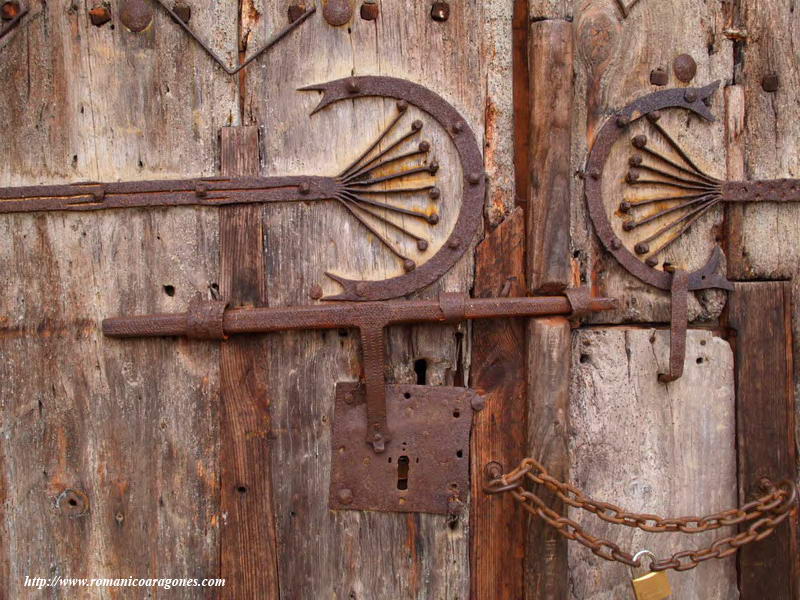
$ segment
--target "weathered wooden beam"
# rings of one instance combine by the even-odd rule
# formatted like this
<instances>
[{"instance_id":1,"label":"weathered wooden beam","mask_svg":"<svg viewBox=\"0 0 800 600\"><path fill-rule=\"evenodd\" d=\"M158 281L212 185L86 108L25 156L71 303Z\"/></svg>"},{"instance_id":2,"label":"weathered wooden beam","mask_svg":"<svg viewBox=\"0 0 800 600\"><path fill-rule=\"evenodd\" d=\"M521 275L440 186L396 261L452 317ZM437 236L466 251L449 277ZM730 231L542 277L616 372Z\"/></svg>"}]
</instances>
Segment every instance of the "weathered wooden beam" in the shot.
<instances>
[{"instance_id":1,"label":"weathered wooden beam","mask_svg":"<svg viewBox=\"0 0 800 600\"><path fill-rule=\"evenodd\" d=\"M570 230L571 137L573 92L573 24L564 20L550 20L531 23L530 28L529 58L531 91L530 102L530 145L529 164L531 189L528 204L528 283L530 290L536 293L558 293L568 286L571 278L571 269L569 252Z\"/></svg>"},{"instance_id":2,"label":"weathered wooden beam","mask_svg":"<svg viewBox=\"0 0 800 600\"><path fill-rule=\"evenodd\" d=\"M745 104L744 87L740 85L733 85L724 88L725 123L726 143L726 173L728 181L741 181L746 179L745 164L745 140L744 135ZM743 244L742 226L746 207L743 203L730 202L725 204L725 229L724 246L727 262L727 276L731 279L744 279L748 271L746 253Z\"/></svg>"},{"instance_id":3,"label":"weathered wooden beam","mask_svg":"<svg viewBox=\"0 0 800 600\"><path fill-rule=\"evenodd\" d=\"M791 318L791 284L786 282L737 283L728 303L727 322L733 333L736 362L737 435L739 491L739 503L746 503L763 493L762 481L765 477L775 482L787 478L796 480L795 418ZM739 588L741 600L755 600L763 598L795 598L797 593L798 565L797 516L789 520L790 527L782 526L770 537L758 543L743 547L739 553Z\"/></svg>"},{"instance_id":4,"label":"weathered wooden beam","mask_svg":"<svg viewBox=\"0 0 800 600\"><path fill-rule=\"evenodd\" d=\"M264 336L238 336L221 345L220 468L221 519L220 532L221 576L227 579L222 598L277 598L279 593L275 520L273 512L271 475L269 396L263 364L267 354ZM220 212L220 294L233 305L265 306L267 297L263 247L262 210L260 206L223 207ZM258 126L222 128L221 133L221 171L224 176L258 176L260 168Z\"/></svg>"},{"instance_id":5,"label":"weathered wooden beam","mask_svg":"<svg viewBox=\"0 0 800 600\"><path fill-rule=\"evenodd\" d=\"M511 495L489 496L484 493L486 464L496 462L505 470L512 468L524 457L526 448L525 339L525 324L521 320L497 319L474 322L470 386L483 396L486 402L485 408L476 414L473 425L471 459L472 485L472 506L470 524L471 599L517 600L524 596L525 513ZM475 297L525 296L524 271L525 224L523 210L517 208L476 249Z\"/></svg>"}]
</instances>

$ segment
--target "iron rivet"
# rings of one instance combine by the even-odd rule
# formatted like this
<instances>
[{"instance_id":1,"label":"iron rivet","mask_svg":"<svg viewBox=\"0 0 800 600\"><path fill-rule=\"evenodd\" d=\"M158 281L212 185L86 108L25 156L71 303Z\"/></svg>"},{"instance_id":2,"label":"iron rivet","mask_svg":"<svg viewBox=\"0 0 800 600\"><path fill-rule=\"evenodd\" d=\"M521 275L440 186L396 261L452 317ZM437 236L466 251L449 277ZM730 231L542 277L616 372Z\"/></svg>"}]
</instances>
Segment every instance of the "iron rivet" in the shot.
<instances>
[{"instance_id":1,"label":"iron rivet","mask_svg":"<svg viewBox=\"0 0 800 600\"><path fill-rule=\"evenodd\" d=\"M434 21L439 22L444 22L448 20L450 15L450 7L448 2L441 1L437 1L432 4L431 11L431 17Z\"/></svg>"},{"instance_id":2,"label":"iron rivet","mask_svg":"<svg viewBox=\"0 0 800 600\"><path fill-rule=\"evenodd\" d=\"M652 257L648 257L650 258L646 259L645 264L650 267L652 268L656 266L658 262L656 258Z\"/></svg>"},{"instance_id":3,"label":"iron rivet","mask_svg":"<svg viewBox=\"0 0 800 600\"><path fill-rule=\"evenodd\" d=\"M366 284L362 282L362 283L357 284L355 287L355 292L357 296L362 297L366 294L367 289Z\"/></svg>"},{"instance_id":4,"label":"iron rivet","mask_svg":"<svg viewBox=\"0 0 800 600\"><path fill-rule=\"evenodd\" d=\"M173 11L178 17L182 22L188 24L191 18L192 11L191 6L186 3L182 1L179 1L174 4Z\"/></svg>"},{"instance_id":5,"label":"iron rivet","mask_svg":"<svg viewBox=\"0 0 800 600\"><path fill-rule=\"evenodd\" d=\"M440 190L436 187L431 187L428 193L428 194L431 199L435 200L440 198L441 194Z\"/></svg>"},{"instance_id":6,"label":"iron rivet","mask_svg":"<svg viewBox=\"0 0 800 600\"><path fill-rule=\"evenodd\" d=\"M102 189L98 189L100 190L96 190L92 193L93 199L94 197L95 202L103 202L105 197L105 191Z\"/></svg>"},{"instance_id":7,"label":"iron rivet","mask_svg":"<svg viewBox=\"0 0 800 600\"><path fill-rule=\"evenodd\" d=\"M636 135L632 140L632 145L637 148L640 149L644 148L647 144L647 137L644 135Z\"/></svg>"},{"instance_id":8,"label":"iron rivet","mask_svg":"<svg viewBox=\"0 0 800 600\"><path fill-rule=\"evenodd\" d=\"M97 5L88 11L91 23L97 27L103 26L111 20L111 14L109 8L103 5Z\"/></svg>"},{"instance_id":9,"label":"iron rivet","mask_svg":"<svg viewBox=\"0 0 800 600\"><path fill-rule=\"evenodd\" d=\"M643 157L639 154L635 154L629 158L629 165L635 167L639 166L641 165L643 161Z\"/></svg>"},{"instance_id":10,"label":"iron rivet","mask_svg":"<svg viewBox=\"0 0 800 600\"><path fill-rule=\"evenodd\" d=\"M617 125L622 128L627 127L630 123L630 118L625 115L619 115L616 120Z\"/></svg>"},{"instance_id":11,"label":"iron rivet","mask_svg":"<svg viewBox=\"0 0 800 600\"><path fill-rule=\"evenodd\" d=\"M435 161L434 161L432 162L431 162L428 168L429 173L432 175L436 174L439 169L439 163Z\"/></svg>"},{"instance_id":12,"label":"iron rivet","mask_svg":"<svg viewBox=\"0 0 800 600\"><path fill-rule=\"evenodd\" d=\"M635 250L637 254L644 254L648 253L650 249L648 244L641 242L640 242L635 245Z\"/></svg>"},{"instance_id":13,"label":"iron rivet","mask_svg":"<svg viewBox=\"0 0 800 600\"><path fill-rule=\"evenodd\" d=\"M0 7L0 18L4 21L8 21L12 20L18 16L21 10L19 2L13 0L3 3Z\"/></svg>"},{"instance_id":14,"label":"iron rivet","mask_svg":"<svg viewBox=\"0 0 800 600\"><path fill-rule=\"evenodd\" d=\"M624 201L620 203L619 208L620 212L626 213L630 211L631 206L630 202Z\"/></svg>"},{"instance_id":15,"label":"iron rivet","mask_svg":"<svg viewBox=\"0 0 800 600\"><path fill-rule=\"evenodd\" d=\"M481 181L481 174L477 173L470 173L468 176L468 182L472 185L476 185L480 183Z\"/></svg>"},{"instance_id":16,"label":"iron rivet","mask_svg":"<svg viewBox=\"0 0 800 600\"><path fill-rule=\"evenodd\" d=\"M487 479L491 480L495 480L499 478L503 475L503 468L497 461L492 461L487 463L484 470L486 475Z\"/></svg>"},{"instance_id":17,"label":"iron rivet","mask_svg":"<svg viewBox=\"0 0 800 600\"><path fill-rule=\"evenodd\" d=\"M634 220L628 220L623 223L623 228L625 231L629 231L633 230L636 226L636 221Z\"/></svg>"},{"instance_id":18,"label":"iron rivet","mask_svg":"<svg viewBox=\"0 0 800 600\"><path fill-rule=\"evenodd\" d=\"M619 250L622 246L621 242L619 239L615 238L611 240L610 245L613 250Z\"/></svg>"},{"instance_id":19,"label":"iron rivet","mask_svg":"<svg viewBox=\"0 0 800 600\"><path fill-rule=\"evenodd\" d=\"M299 185L298 188L299 193L303 195L308 195L310 192L310 186L308 183L304 182Z\"/></svg>"},{"instance_id":20,"label":"iron rivet","mask_svg":"<svg viewBox=\"0 0 800 600\"><path fill-rule=\"evenodd\" d=\"M454 238L450 240L449 239L448 246L451 250L455 250L459 248L460 246L460 240L456 238Z\"/></svg>"},{"instance_id":21,"label":"iron rivet","mask_svg":"<svg viewBox=\"0 0 800 600\"><path fill-rule=\"evenodd\" d=\"M439 215L435 213L434 213L430 215L429 215L427 220L430 224L434 225L438 223L439 221Z\"/></svg>"},{"instance_id":22,"label":"iron rivet","mask_svg":"<svg viewBox=\"0 0 800 600\"><path fill-rule=\"evenodd\" d=\"M406 100L401 100L396 103L397 108L400 112L404 112L408 109L408 104Z\"/></svg>"},{"instance_id":23,"label":"iron rivet","mask_svg":"<svg viewBox=\"0 0 800 600\"><path fill-rule=\"evenodd\" d=\"M319 300L323 296L323 292L322 288L319 284L315 284L311 286L309 294L310 298L315 300Z\"/></svg>"},{"instance_id":24,"label":"iron rivet","mask_svg":"<svg viewBox=\"0 0 800 600\"><path fill-rule=\"evenodd\" d=\"M119 14L119 19L126 28L132 32L137 33L144 31L152 23L153 17L153 10L152 5L144 0L128 0L122 4Z\"/></svg>"},{"instance_id":25,"label":"iron rivet","mask_svg":"<svg viewBox=\"0 0 800 600\"><path fill-rule=\"evenodd\" d=\"M206 197L208 192L208 188L205 184L201 183L197 183L195 189L195 194L199 197Z\"/></svg>"},{"instance_id":26,"label":"iron rivet","mask_svg":"<svg viewBox=\"0 0 800 600\"><path fill-rule=\"evenodd\" d=\"M347 91L352 94L357 94L360 90L358 84L355 80L351 78L352 79L348 79L346 86L347 87Z\"/></svg>"},{"instance_id":27,"label":"iron rivet","mask_svg":"<svg viewBox=\"0 0 800 600\"><path fill-rule=\"evenodd\" d=\"M766 92L771 93L775 92L779 89L780 83L778 75L774 72L763 77L762 82L762 89Z\"/></svg>"},{"instance_id":28,"label":"iron rivet","mask_svg":"<svg viewBox=\"0 0 800 600\"><path fill-rule=\"evenodd\" d=\"M677 78L684 83L688 83L695 77L697 70L697 63L689 54L681 54L674 59L673 64L673 70Z\"/></svg>"},{"instance_id":29,"label":"iron rivet","mask_svg":"<svg viewBox=\"0 0 800 600\"><path fill-rule=\"evenodd\" d=\"M692 89L687 89L684 95L684 98L687 103L693 103L697 101L698 97L696 90Z\"/></svg>"},{"instance_id":30,"label":"iron rivet","mask_svg":"<svg viewBox=\"0 0 800 600\"><path fill-rule=\"evenodd\" d=\"M668 74L665 69L661 67L656 67L658 68L652 70L650 74L650 84L658 86L663 86L667 85L669 79Z\"/></svg>"},{"instance_id":31,"label":"iron rivet","mask_svg":"<svg viewBox=\"0 0 800 600\"><path fill-rule=\"evenodd\" d=\"M484 397L476 393L472 397L471 404L472 408L476 411L480 411L485 408L486 402Z\"/></svg>"},{"instance_id":32,"label":"iron rivet","mask_svg":"<svg viewBox=\"0 0 800 600\"><path fill-rule=\"evenodd\" d=\"M427 241L423 239L419 239L416 244L419 251L423 252L426 251L429 245Z\"/></svg>"},{"instance_id":33,"label":"iron rivet","mask_svg":"<svg viewBox=\"0 0 800 600\"><path fill-rule=\"evenodd\" d=\"M421 152L428 152L430 149L430 143L426 141L421 141L418 146L418 150Z\"/></svg>"},{"instance_id":34,"label":"iron rivet","mask_svg":"<svg viewBox=\"0 0 800 600\"><path fill-rule=\"evenodd\" d=\"M634 182L638 180L640 176L640 172L637 169L631 168L626 175L625 180L626 178L626 182L630 183Z\"/></svg>"},{"instance_id":35,"label":"iron rivet","mask_svg":"<svg viewBox=\"0 0 800 600\"><path fill-rule=\"evenodd\" d=\"M404 269L406 272L410 272L414 270L416 268L416 264L413 260L406 258L408 259L404 259L403 264Z\"/></svg>"},{"instance_id":36,"label":"iron rivet","mask_svg":"<svg viewBox=\"0 0 800 600\"><path fill-rule=\"evenodd\" d=\"M413 120L411 127L413 131L418 131L422 129L423 125L422 121L420 120L415 120L414 122Z\"/></svg>"},{"instance_id":37,"label":"iron rivet","mask_svg":"<svg viewBox=\"0 0 800 600\"><path fill-rule=\"evenodd\" d=\"M291 4L288 9L288 20L290 24L298 20L306 11L305 6L298 4Z\"/></svg>"},{"instance_id":38,"label":"iron rivet","mask_svg":"<svg viewBox=\"0 0 800 600\"><path fill-rule=\"evenodd\" d=\"M343 488L338 491L338 498L341 504L350 505L353 501L353 494L351 490L347 488Z\"/></svg>"},{"instance_id":39,"label":"iron rivet","mask_svg":"<svg viewBox=\"0 0 800 600\"><path fill-rule=\"evenodd\" d=\"M656 110L651 112L647 114L647 119L651 122L657 122L661 117L661 115L660 111Z\"/></svg>"},{"instance_id":40,"label":"iron rivet","mask_svg":"<svg viewBox=\"0 0 800 600\"><path fill-rule=\"evenodd\" d=\"M463 123L459 122L457 122L453 124L452 129L453 133L458 134L462 133L462 132L464 128Z\"/></svg>"},{"instance_id":41,"label":"iron rivet","mask_svg":"<svg viewBox=\"0 0 800 600\"><path fill-rule=\"evenodd\" d=\"M363 20L372 21L377 19L379 15L379 7L375 1L376 0L366 0L362 5L360 9L360 15Z\"/></svg>"},{"instance_id":42,"label":"iron rivet","mask_svg":"<svg viewBox=\"0 0 800 600\"><path fill-rule=\"evenodd\" d=\"M345 393L344 398L345 403L349 404L353 403L355 398L353 393L352 392L349 392Z\"/></svg>"}]
</instances>

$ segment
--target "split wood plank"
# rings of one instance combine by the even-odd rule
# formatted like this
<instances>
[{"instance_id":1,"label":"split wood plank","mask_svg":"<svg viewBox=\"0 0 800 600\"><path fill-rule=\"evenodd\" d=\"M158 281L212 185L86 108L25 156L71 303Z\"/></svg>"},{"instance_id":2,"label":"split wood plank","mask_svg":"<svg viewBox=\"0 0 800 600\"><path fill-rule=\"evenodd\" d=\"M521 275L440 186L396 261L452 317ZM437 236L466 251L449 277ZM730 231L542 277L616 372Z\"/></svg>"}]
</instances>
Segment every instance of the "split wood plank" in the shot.
<instances>
[{"instance_id":1,"label":"split wood plank","mask_svg":"<svg viewBox=\"0 0 800 600\"><path fill-rule=\"evenodd\" d=\"M81 214L9 215L1 220L0 263L4 264L5 286L0 303L0 356L2 446L0 528L0 588L9 597L25 597L24 576L103 577L107 576L214 577L219 572L218 519L218 353L215 345L171 340L113 341L100 335L99 320L112 314L180 311L197 291L205 292L218 281L218 219L216 210L160 209ZM91 26L84 5L43 4L2 42L0 70L3 142L0 146L0 185L165 178L215 174L217 159L217 130L230 120L237 92L232 82L217 75L204 54L162 13L142 35L129 32L116 21L101 28ZM216 24L223 9L209 0L196 8L198 28ZM196 589L172 589L174 598L197 598ZM221 27L209 38L225 48ZM86 592L89 598L104 597L100 588Z\"/></svg>"},{"instance_id":2,"label":"split wood plank","mask_svg":"<svg viewBox=\"0 0 800 600\"><path fill-rule=\"evenodd\" d=\"M220 595L224 598L278 598L279 594L275 516L273 512L270 445L269 386L262 366L269 356L268 341L261 335L235 337L222 343L220 353L221 369L220 380L220 511L224 515L220 530L220 570L227 584ZM220 294L232 306L265 306L267 302L261 207L247 205L220 209ZM222 128L221 133L221 171L223 176L257 176L260 171L259 130L256 126Z\"/></svg>"},{"instance_id":3,"label":"split wood plank","mask_svg":"<svg viewBox=\"0 0 800 600\"><path fill-rule=\"evenodd\" d=\"M615 327L578 330L573 343L569 421L570 481L591 497L621 506L626 510L667 516L702 515L737 506L735 433L736 429L733 354L728 342L705 330L689 330L687 337L687 361L683 378L667 385L657 382L657 375L669 362L669 331L644 328ZM582 510L572 508L568 514L592 535L612 541L631 553L647 548L661 558L681 550L705 548L715 539L736 533L729 528L693 535L653 533L607 523ZM622 564L605 561L578 544L569 544L569 598L603 600L630 597L630 570ZM736 557L729 558L705 562L694 570L669 574L674 597L682 600L737 599Z\"/></svg>"},{"instance_id":4,"label":"split wood plank","mask_svg":"<svg viewBox=\"0 0 800 600\"><path fill-rule=\"evenodd\" d=\"M637 98L661 88L649 82L650 71L659 66L671 73L673 58L682 53L689 53L698 64L697 75L689 85L698 86L731 78L733 67L732 42L723 35L723 3L708 3L703 0L677 0L673 2L640 1L624 20L616 3L582 0L576 8L576 78L574 92L573 158L572 213L571 238L579 277L605 295L620 298L620 309L592 316L590 322L664 322L669 320L669 294L643 283L625 271L600 245L594 234L585 204L583 185L579 177L595 135L611 114ZM661 122L701 166L718 177L724 173L725 142L723 125L703 123L698 119L688 119L682 111L665 111ZM691 231L669 249L664 258L676 266L695 269L704 264L717 243L716 238L722 219L722 210L715 210L692 227ZM625 193L623 176L627 171L631 137L648 126L639 121L622 137L609 158L604 175L604 196L609 214L618 222L620 239L632 249L638 229L630 233L621 230L621 221L612 216ZM689 319L716 319L724 306L724 294L712 289L689 297ZM671 75L669 87L686 86ZM722 106L721 94L714 98L715 106Z\"/></svg>"},{"instance_id":5,"label":"split wood plank","mask_svg":"<svg viewBox=\"0 0 800 600\"><path fill-rule=\"evenodd\" d=\"M285 333L275 337L267 377L274 387L272 421L275 434L273 484L278 533L281 591L282 597L427 598L469 596L469 535L467 517L450 527L442 516L328 510L331 423L335 383L360 377L359 340L349 331ZM491 119L511 120L511 85L500 86L509 99L492 107L486 96L489 59L511 58L485 41L486 27L501 27L507 11L510 31L511 1L485 7L475 4L453 6L449 20L441 24L430 19L430 6L408 1L380 4L380 18L369 22L357 16L345 26L333 29L322 19L312 19L245 74L244 120L265 125L266 173L333 174L354 159L396 114L395 100L367 99L338 104L309 117L320 96L315 92L296 92L296 88L346 76L373 74L406 78L433 89L460 110L480 140ZM325 293L336 293L339 286L323 277L324 270L356 278L381 279L402 273L400 263L334 203L301 204L271 208L264 216L270 304L276 306L312 304L311 292L319 285ZM463 385L467 378L470 352L466 326L391 327L387 347L388 381ZM431 141L431 159L440 162L437 183L444 193L435 207L423 199L409 199L410 206L440 212L440 225L420 230L431 242L429 253L443 243L459 209L462 176L446 134L412 106L402 128L415 118L424 120L422 138ZM286 3L253 2L260 17L248 40L254 46L286 21ZM435 298L441 290L469 290L472 280L472 257L467 255L445 277L418 295ZM513 206L513 192L491 197L489 216L497 221ZM502 186L513 191L512 161L499 154L493 162L508 171ZM298 49L313 48L314 60L307 60ZM396 231L382 226L382 232L396 238ZM494 145L501 133L484 141ZM499 121L498 132L511 126ZM408 248L411 257L418 257L416 248Z\"/></svg>"},{"instance_id":6,"label":"split wood plank","mask_svg":"<svg viewBox=\"0 0 800 600\"><path fill-rule=\"evenodd\" d=\"M527 328L527 350L528 454L545 464L553 476L564 479L568 477L570 464L569 431L571 328L570 322L561 316L552 318L529 320ZM530 600L567 598L569 589L567 541L541 519L533 518L528 523L525 561L526 567L525 599ZM564 511L564 506L555 496L545 494L546 499L555 510Z\"/></svg>"},{"instance_id":7,"label":"split wood plank","mask_svg":"<svg viewBox=\"0 0 800 600\"><path fill-rule=\"evenodd\" d=\"M787 282L736 283L728 305L727 320L735 340L739 483L739 502L743 504L763 495L762 479L767 478L776 483L787 478L796 479L795 414L794 386L792 377L791 284ZM797 519L796 514L765 540L742 548L739 552L739 587L742 600L753 600L761 598L796 598L798 577Z\"/></svg>"},{"instance_id":8,"label":"split wood plank","mask_svg":"<svg viewBox=\"0 0 800 600\"><path fill-rule=\"evenodd\" d=\"M527 407L525 380L525 323L518 319L495 319L473 322L472 366L470 386L485 399L485 408L475 415L472 436L471 464L472 480L472 510L470 522L471 599L517 600L524 597L525 512L509 494L490 496L484 493L486 465L491 462L499 463L504 470L512 468L526 455ZM476 248L476 277L473 293L475 297L491 297L524 296L526 291L524 279L525 219L522 209L518 208Z\"/></svg>"},{"instance_id":9,"label":"split wood plank","mask_svg":"<svg viewBox=\"0 0 800 600\"><path fill-rule=\"evenodd\" d=\"M550 294L562 292L571 283L570 238L570 193L572 170L570 159L573 97L573 24L565 20L546 20L532 23L529 34L530 96L530 189L527 215L528 241L527 266L531 293Z\"/></svg>"}]
</instances>

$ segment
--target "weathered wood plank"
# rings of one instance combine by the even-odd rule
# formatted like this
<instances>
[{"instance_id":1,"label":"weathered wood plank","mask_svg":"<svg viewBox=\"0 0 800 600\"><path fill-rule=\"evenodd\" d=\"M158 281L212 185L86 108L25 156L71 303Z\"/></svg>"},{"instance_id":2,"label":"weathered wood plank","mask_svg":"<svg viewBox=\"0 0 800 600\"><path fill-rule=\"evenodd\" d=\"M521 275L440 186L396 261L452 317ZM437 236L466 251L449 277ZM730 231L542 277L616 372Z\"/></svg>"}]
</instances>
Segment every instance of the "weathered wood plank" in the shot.
<instances>
[{"instance_id":1,"label":"weathered wood plank","mask_svg":"<svg viewBox=\"0 0 800 600\"><path fill-rule=\"evenodd\" d=\"M794 387L792 379L791 287L788 282L737 283L729 302L727 321L735 336L737 416L737 441L739 476L739 499L742 505L765 493L760 480L767 478L776 483L786 478L796 478L796 470ZM739 586L742 599L773 598L796 598L798 575L797 521L795 516L770 537L756 544L741 548L739 555Z\"/></svg>"},{"instance_id":2,"label":"weathered wood plank","mask_svg":"<svg viewBox=\"0 0 800 600\"><path fill-rule=\"evenodd\" d=\"M683 378L667 385L657 382L657 375L668 363L669 346L668 331L643 328L618 327L580 330L573 340L569 438L570 481L594 498L619 505L627 510L669 516L702 515L737 506L733 354L728 343L705 330L689 330L687 338L687 362ZM731 534L730 528L693 535L653 534L604 522L584 511L572 508L568 514L592 534L615 542L628 552L647 549L659 556L669 556L680 550L702 548L718 537ZM626 566L600 559L578 544L570 544L570 598L607 600L630 596L630 571ZM735 557L706 562L692 571L669 574L674 598L690 600L737 599Z\"/></svg>"},{"instance_id":3,"label":"weathered wood plank","mask_svg":"<svg viewBox=\"0 0 800 600\"><path fill-rule=\"evenodd\" d=\"M270 396L263 365L269 355L266 340L261 336L239 336L221 345L220 436L220 508L223 515L220 532L220 575L227 580L222 598L277 598L279 594L277 570L277 545L272 497L269 406ZM220 218L220 294L233 306L265 306L267 300L261 215L258 205L222 208ZM257 126L221 129L221 171L224 176L256 176L260 171L259 131Z\"/></svg>"},{"instance_id":4,"label":"weathered wood plank","mask_svg":"<svg viewBox=\"0 0 800 600\"><path fill-rule=\"evenodd\" d=\"M571 327L569 321L560 317L530 320L527 327L527 349L528 455L544 463L554 477L568 478L570 462L569 433ZM526 569L525 599L530 600L567 598L569 588L567 552L567 541L543 521L533 518L528 523L525 561ZM563 505L553 496L546 496L554 509L564 511Z\"/></svg>"},{"instance_id":5,"label":"weathered wood plank","mask_svg":"<svg viewBox=\"0 0 800 600\"><path fill-rule=\"evenodd\" d=\"M526 426L527 402L525 392L525 324L520 320L475 321L472 330L473 338L470 387L483 396L486 402L485 408L475 416L472 434L471 470L472 474L472 512L470 521L471 599L517 600L524 597L525 513L510 495L488 496L482 491L486 481L484 474L487 463L494 462L509 470L525 456L527 431ZM525 296L524 252L525 248L525 218L522 210L518 208L476 248L476 277L473 293L475 297Z\"/></svg>"},{"instance_id":6,"label":"weathered wood plank","mask_svg":"<svg viewBox=\"0 0 800 600\"><path fill-rule=\"evenodd\" d=\"M745 141L743 136L745 124L745 104L744 87L740 85L731 85L724 88L725 110L726 145L727 154L726 171L727 180L743 180L745 176ZM745 207L743 203L730 203L725 208L725 237L723 244L727 260L727 275L732 280L746 278L747 270L747 254L743 246L742 235Z\"/></svg>"},{"instance_id":7,"label":"weathered wood plank","mask_svg":"<svg viewBox=\"0 0 800 600\"><path fill-rule=\"evenodd\" d=\"M529 288L532 293L559 293L571 283L571 265L569 251L570 190L572 174L570 158L573 96L573 24L564 20L548 20L531 23L530 32L529 59L531 88L530 111L530 175L531 187L527 211Z\"/></svg>"},{"instance_id":8,"label":"weathered wood plank","mask_svg":"<svg viewBox=\"0 0 800 600\"><path fill-rule=\"evenodd\" d=\"M162 340L120 342L103 339L98 321L110 314L180 310L198 290L204 293L218 281L218 213L181 209L38 216L18 215L0 220L0 253L6 284L0 303L0 364L3 462L0 468L7 501L2 506L0 562L13 555L0 587L8 597L26 597L23 575L82 577L128 576L213 577L218 572L217 353L214 345ZM0 146L0 185L187 176L215 173L218 128L230 120L237 88L210 68L206 56L161 13L148 31L133 35L116 21L101 28L91 26L84 5L48 4L3 42L0 68L3 142ZM218 4L206 1L197 11L198 28L218 21ZM86 494L89 511L78 517L81 502L69 505L69 488ZM174 598L198 598L196 590L172 589ZM108 597L104 589L87 590L86 597Z\"/></svg>"},{"instance_id":9,"label":"weathered wood plank","mask_svg":"<svg viewBox=\"0 0 800 600\"><path fill-rule=\"evenodd\" d=\"M671 74L673 58L682 53L689 53L698 63L697 75L689 85L703 85L719 79L725 81L731 77L733 59L732 42L723 35L721 3L708 3L701 0L679 0L672 2L640 1L624 21L615 2L597 2L583 0L575 10L576 40L575 122L573 126L573 173L579 173L596 134L609 115L638 97L661 88L650 85L650 71L659 66L670 72L670 87L685 86ZM581 278L605 295L620 298L620 309L595 315L592 322L664 322L669 320L669 294L644 284L624 270L596 241L586 209L582 181L577 177L572 187L572 244ZM723 175L725 150L724 127L720 122L708 124L677 111L668 115L666 110L661 122L700 164L717 177ZM704 264L714 246L722 218L722 209L715 209L693 226L690 232L670 248L663 258L678 267L694 269ZM613 215L621 198L632 194L625 191L623 174L627 172L630 153L630 137L646 128L646 123L636 123L612 151L604 175L604 196L609 214ZM723 306L722 294L713 291L689 296L689 319L709 320L717 317ZM617 219L623 244L632 249L638 231L621 232L621 221Z\"/></svg>"}]
</instances>

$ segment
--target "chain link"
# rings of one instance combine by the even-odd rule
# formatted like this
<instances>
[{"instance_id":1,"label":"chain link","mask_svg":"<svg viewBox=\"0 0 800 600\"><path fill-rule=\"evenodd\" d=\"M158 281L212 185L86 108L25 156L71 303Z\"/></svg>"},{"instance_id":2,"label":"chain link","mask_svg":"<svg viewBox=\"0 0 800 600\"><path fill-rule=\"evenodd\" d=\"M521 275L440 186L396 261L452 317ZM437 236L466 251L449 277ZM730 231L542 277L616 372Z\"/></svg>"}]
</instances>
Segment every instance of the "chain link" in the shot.
<instances>
[{"instance_id":1,"label":"chain link","mask_svg":"<svg viewBox=\"0 0 800 600\"><path fill-rule=\"evenodd\" d=\"M657 515L628 512L613 504L592 499L575 486L561 481L550 475L540 462L532 458L526 458L512 471L494 478L485 489L486 493L495 494L509 492L527 510L542 519L567 539L576 541L603 559L622 563L631 567L640 567L640 561L611 541L595 537L588 533L576 522L560 514L548 506L543 499L528 487L526 483L544 486L566 505L586 511L609 523L640 529L647 532L676 532L694 534L745 523L751 523L747 529L736 534L718 539L705 549L680 551L667 558L654 560L649 566L652 571L674 570L679 571L689 570L712 558L723 558L734 554L741 546L766 538L797 509L797 485L786 479L776 486L766 481L767 494L738 508L733 508L702 517L692 516L672 518L663 518Z\"/></svg>"}]
</instances>

